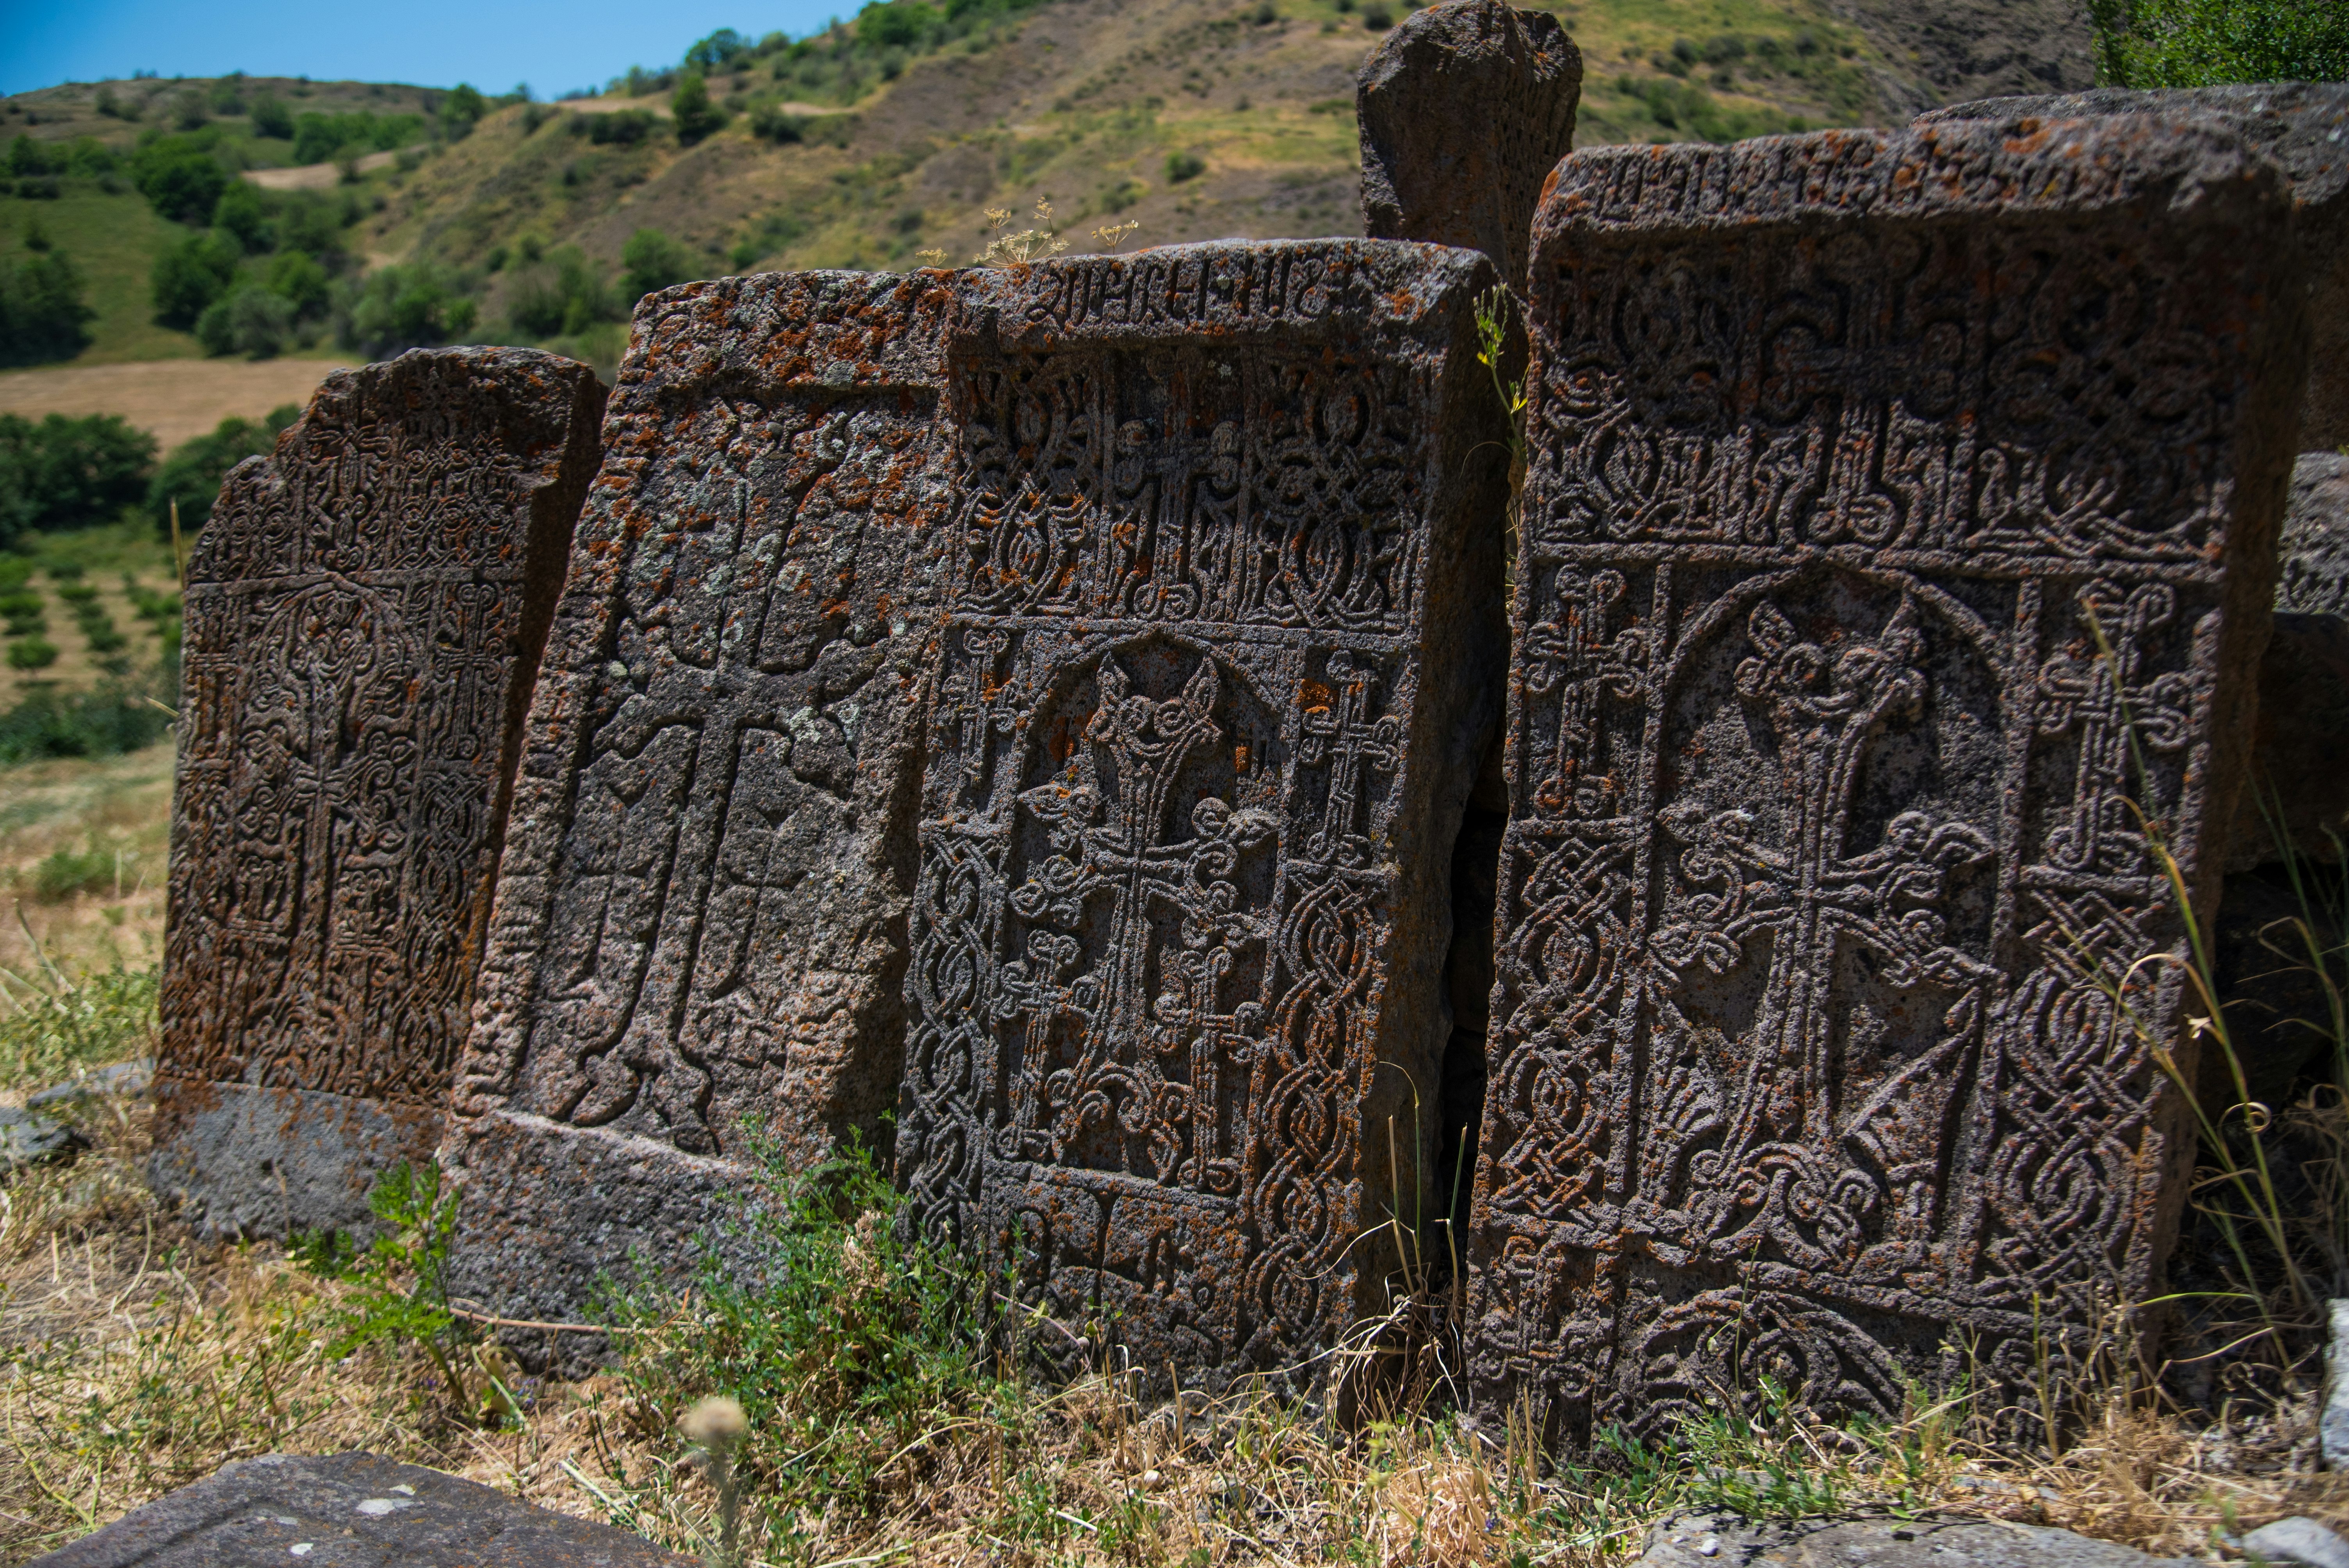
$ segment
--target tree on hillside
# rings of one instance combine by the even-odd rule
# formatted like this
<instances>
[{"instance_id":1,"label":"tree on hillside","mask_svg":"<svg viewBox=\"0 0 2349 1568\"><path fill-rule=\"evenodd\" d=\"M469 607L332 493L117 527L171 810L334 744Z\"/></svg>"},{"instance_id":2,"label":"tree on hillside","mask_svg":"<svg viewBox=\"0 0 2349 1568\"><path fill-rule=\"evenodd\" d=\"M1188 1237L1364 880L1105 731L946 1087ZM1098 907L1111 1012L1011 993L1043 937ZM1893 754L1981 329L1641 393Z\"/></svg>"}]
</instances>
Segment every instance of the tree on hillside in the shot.
<instances>
[{"instance_id":1,"label":"tree on hillside","mask_svg":"<svg viewBox=\"0 0 2349 1568\"><path fill-rule=\"evenodd\" d=\"M626 243L621 253L624 271L620 281L623 309L630 310L647 294L700 277L704 273L688 249L658 229L639 228Z\"/></svg>"},{"instance_id":2,"label":"tree on hillside","mask_svg":"<svg viewBox=\"0 0 2349 1568\"><path fill-rule=\"evenodd\" d=\"M0 415L0 545L26 531L71 529L109 521L142 494L157 447L152 436L130 427L120 416L92 416L78 418L52 413L38 424L16 416Z\"/></svg>"},{"instance_id":3,"label":"tree on hillside","mask_svg":"<svg viewBox=\"0 0 2349 1568\"><path fill-rule=\"evenodd\" d=\"M180 329L191 328L206 308L227 291L241 257L241 249L232 238L215 232L187 235L159 253L150 276L157 322Z\"/></svg>"},{"instance_id":4,"label":"tree on hillside","mask_svg":"<svg viewBox=\"0 0 2349 1568\"><path fill-rule=\"evenodd\" d=\"M201 224L208 220L229 182L229 174L207 149L183 137L165 137L140 150L131 159L132 181L160 215L173 222Z\"/></svg>"},{"instance_id":5,"label":"tree on hillside","mask_svg":"<svg viewBox=\"0 0 2349 1568\"><path fill-rule=\"evenodd\" d=\"M726 119L724 112L712 104L704 77L697 71L683 77L672 98L672 109L680 146L692 146L724 126Z\"/></svg>"},{"instance_id":6,"label":"tree on hillside","mask_svg":"<svg viewBox=\"0 0 2349 1568\"><path fill-rule=\"evenodd\" d=\"M2139 88L2201 87L2240 82L2349 80L2349 5L2341 0L2089 0L2098 78L2102 85Z\"/></svg>"},{"instance_id":7,"label":"tree on hillside","mask_svg":"<svg viewBox=\"0 0 2349 1568\"><path fill-rule=\"evenodd\" d=\"M71 358L90 341L86 324L97 314L86 303L79 273L65 253L53 247L36 232L26 235L28 253L18 259L0 259L0 366L23 366Z\"/></svg>"}]
</instances>

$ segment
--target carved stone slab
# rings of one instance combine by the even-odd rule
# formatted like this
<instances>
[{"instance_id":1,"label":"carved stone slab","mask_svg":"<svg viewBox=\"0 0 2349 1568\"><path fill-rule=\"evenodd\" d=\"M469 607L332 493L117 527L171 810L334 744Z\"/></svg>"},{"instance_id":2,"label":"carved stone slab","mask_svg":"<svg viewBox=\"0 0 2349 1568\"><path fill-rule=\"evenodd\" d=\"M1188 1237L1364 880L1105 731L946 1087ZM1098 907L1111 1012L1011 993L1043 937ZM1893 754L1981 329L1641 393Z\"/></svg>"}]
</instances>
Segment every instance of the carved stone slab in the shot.
<instances>
[{"instance_id":1,"label":"carved stone slab","mask_svg":"<svg viewBox=\"0 0 2349 1568\"><path fill-rule=\"evenodd\" d=\"M930 630L927 562L946 513L936 458L939 325L952 300L944 280L819 273L719 280L664 292L640 306L612 405L605 464L588 505L533 708L485 966L480 1022L461 1070L449 1151L468 1186L455 1262L460 1287L512 1317L576 1319L599 1273L626 1275L632 1249L675 1264L718 1190L742 1180L748 1125L757 1123L793 1167L819 1161L852 1132L871 1136L896 1099L919 751L906 723Z\"/></svg>"},{"instance_id":2,"label":"carved stone slab","mask_svg":"<svg viewBox=\"0 0 2349 1568\"><path fill-rule=\"evenodd\" d=\"M236 468L189 561L153 1179L208 1233L229 1233L363 1223L371 1176L391 1161L430 1153L466 1029L527 695L557 593L573 523L594 468L604 391L587 366L533 350L423 351L329 378L271 456Z\"/></svg>"},{"instance_id":3,"label":"carved stone slab","mask_svg":"<svg viewBox=\"0 0 2349 1568\"><path fill-rule=\"evenodd\" d=\"M695 1561L615 1528L522 1503L478 1483L360 1451L319 1457L272 1454L232 1463L207 1479L173 1492L54 1553L34 1560L29 1568L257 1568L260 1564L299 1563L307 1568L691 1568Z\"/></svg>"},{"instance_id":4,"label":"carved stone slab","mask_svg":"<svg viewBox=\"0 0 2349 1568\"><path fill-rule=\"evenodd\" d=\"M1487 1402L1529 1398L1568 1441L1609 1420L1651 1431L1767 1374L1814 1407L1899 1412L1906 1376L1946 1383L1964 1369L1963 1336L1990 1379L2027 1374L2035 1325L2058 1358L2111 1305L2147 1295L2182 1192L2178 1105L2095 979L2182 942L2137 812L2158 821L2205 902L2243 764L2302 355L2300 276L2281 181L2223 132L2121 119L1770 139L1725 148L1604 149L1563 164L1536 226L1534 450L1517 571L1493 1054L1473 1213L1472 1377ZM2184 1049L2173 971L2142 968L2132 1004L2162 1045Z\"/></svg>"},{"instance_id":5,"label":"carved stone slab","mask_svg":"<svg viewBox=\"0 0 2349 1568\"><path fill-rule=\"evenodd\" d=\"M1555 17L1488 0L1444 0L1410 15L1382 39L1360 69L1357 95L1365 232L1375 238L1407 239L1480 250L1492 259L1513 291L1524 289L1529 227L1545 180L1571 148L1582 75L1580 52Z\"/></svg>"},{"instance_id":6,"label":"carved stone slab","mask_svg":"<svg viewBox=\"0 0 2349 1568\"><path fill-rule=\"evenodd\" d=\"M2291 189L2302 242L2311 259L2309 320L2313 334L2300 449L2330 451L2349 443L2349 85L2335 83L2276 83L2184 89L2100 89L2076 94L1991 98L1945 108L1924 117L1920 125L1958 119L2067 119L2110 114L2144 114L2199 119L2229 129L2278 166Z\"/></svg>"},{"instance_id":7,"label":"carved stone slab","mask_svg":"<svg viewBox=\"0 0 2349 1568\"><path fill-rule=\"evenodd\" d=\"M2333 451L2303 451L2295 462L2290 501L2281 551L2281 570L2276 600L2278 610L2349 615L2349 454Z\"/></svg>"},{"instance_id":8,"label":"carved stone slab","mask_svg":"<svg viewBox=\"0 0 2349 1568\"><path fill-rule=\"evenodd\" d=\"M991 1257L1068 1336L1098 1324L1145 1375L1216 1386L1244 1370L1290 1370L1386 1300L1389 1213L1433 1217L1421 1184L1434 1137L1452 846L1504 670L1498 595L1506 433L1474 351L1472 297L1495 273L1471 252L1351 241L1194 246L962 275L963 313L947 350L955 512L924 785L898 1170L918 1222Z\"/></svg>"}]
</instances>

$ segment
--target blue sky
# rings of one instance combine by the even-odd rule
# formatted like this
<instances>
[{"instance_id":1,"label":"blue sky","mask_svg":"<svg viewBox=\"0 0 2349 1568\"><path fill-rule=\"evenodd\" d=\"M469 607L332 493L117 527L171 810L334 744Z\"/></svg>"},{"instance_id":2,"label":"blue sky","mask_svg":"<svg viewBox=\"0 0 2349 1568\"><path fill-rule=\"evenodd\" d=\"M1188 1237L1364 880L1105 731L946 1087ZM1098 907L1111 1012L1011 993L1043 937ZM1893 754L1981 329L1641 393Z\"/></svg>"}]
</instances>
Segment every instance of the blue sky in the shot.
<instances>
[{"instance_id":1,"label":"blue sky","mask_svg":"<svg viewBox=\"0 0 2349 1568\"><path fill-rule=\"evenodd\" d=\"M853 14L858 0L772 0L750 10L718 0L0 0L0 92L16 92L67 81L125 77L138 68L171 76L207 77L241 69L252 74L452 85L460 80L500 92L525 80L541 98L603 82L635 63L651 67L676 61L693 40L727 25L753 36L776 29L799 36L836 13Z\"/></svg>"}]
</instances>

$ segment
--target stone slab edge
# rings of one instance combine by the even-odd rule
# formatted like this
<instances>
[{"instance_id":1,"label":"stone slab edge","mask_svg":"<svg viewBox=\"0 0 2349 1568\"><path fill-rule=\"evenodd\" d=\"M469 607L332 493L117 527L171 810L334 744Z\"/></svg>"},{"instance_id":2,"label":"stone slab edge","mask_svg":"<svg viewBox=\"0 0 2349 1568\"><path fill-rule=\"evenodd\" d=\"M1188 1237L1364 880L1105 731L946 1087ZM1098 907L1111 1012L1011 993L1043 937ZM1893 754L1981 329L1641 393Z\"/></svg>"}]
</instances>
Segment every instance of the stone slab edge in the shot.
<instances>
[{"instance_id":1,"label":"stone slab edge","mask_svg":"<svg viewBox=\"0 0 2349 1568\"><path fill-rule=\"evenodd\" d=\"M173 1130L149 1157L150 1184L197 1233L214 1239L286 1234L302 1228L366 1231L372 1227L367 1193L379 1173L400 1161L430 1159L444 1119L439 1109L306 1089L163 1078L154 1084L159 1120Z\"/></svg>"},{"instance_id":2,"label":"stone slab edge","mask_svg":"<svg viewBox=\"0 0 2349 1568\"><path fill-rule=\"evenodd\" d=\"M67 1547L34 1560L29 1568L131 1568L132 1564L168 1563L174 1568L246 1568L261 1562L400 1564L421 1568L474 1568L492 1562L503 1568L688 1568L695 1561L608 1526L527 1505L473 1482L358 1450L328 1457L269 1455L229 1464L212 1477L167 1495Z\"/></svg>"}]
</instances>

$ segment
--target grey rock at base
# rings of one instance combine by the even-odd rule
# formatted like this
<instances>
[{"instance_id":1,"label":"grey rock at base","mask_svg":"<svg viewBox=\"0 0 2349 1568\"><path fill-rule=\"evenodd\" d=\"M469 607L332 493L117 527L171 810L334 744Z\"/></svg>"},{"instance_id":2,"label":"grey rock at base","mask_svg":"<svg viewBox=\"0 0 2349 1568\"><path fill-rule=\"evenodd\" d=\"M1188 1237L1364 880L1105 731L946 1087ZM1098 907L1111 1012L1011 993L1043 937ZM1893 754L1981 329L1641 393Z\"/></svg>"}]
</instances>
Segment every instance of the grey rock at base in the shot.
<instances>
[{"instance_id":1,"label":"grey rock at base","mask_svg":"<svg viewBox=\"0 0 2349 1568\"><path fill-rule=\"evenodd\" d=\"M151 1181L201 1233L226 1235L368 1225L367 1191L382 1168L431 1154L467 1027L528 691L561 583L574 521L595 467L604 391L589 366L533 349L424 350L329 377L273 451L233 469L189 559Z\"/></svg>"},{"instance_id":2,"label":"grey rock at base","mask_svg":"<svg viewBox=\"0 0 2349 1568\"><path fill-rule=\"evenodd\" d=\"M2318 1522L2302 1515L2269 1522L2241 1537L2239 1547L2248 1555L2273 1563L2299 1563L2305 1568L2349 1568L2349 1541ZM2336 1322L2342 1306L2346 1304L2335 1303Z\"/></svg>"},{"instance_id":3,"label":"grey rock at base","mask_svg":"<svg viewBox=\"0 0 2349 1568\"><path fill-rule=\"evenodd\" d=\"M2310 613L2349 614L2349 455L2339 451L2303 451L2296 461L2280 552L2277 609Z\"/></svg>"},{"instance_id":4,"label":"grey rock at base","mask_svg":"<svg viewBox=\"0 0 2349 1568\"><path fill-rule=\"evenodd\" d=\"M2157 1559L2133 1548L2052 1528L1939 1515L1912 1519L1889 1517L1827 1517L1787 1522L1749 1521L1733 1514L1692 1513L1672 1517L1651 1529L1646 1551L1632 1568L2188 1568L2193 1559Z\"/></svg>"},{"instance_id":5,"label":"grey rock at base","mask_svg":"<svg viewBox=\"0 0 2349 1568\"><path fill-rule=\"evenodd\" d=\"M68 1546L34 1560L26 1568L256 1568L261 1563L299 1564L301 1568L695 1568L696 1561L618 1530L523 1503L477 1483L355 1450L329 1457L270 1455L230 1464L210 1478L169 1494Z\"/></svg>"},{"instance_id":6,"label":"grey rock at base","mask_svg":"<svg viewBox=\"0 0 2349 1568\"><path fill-rule=\"evenodd\" d=\"M444 1155L465 1188L451 1266L456 1290L503 1317L574 1322L588 1315L599 1274L628 1280L634 1254L673 1277L695 1262L689 1239L755 1179L761 1139L784 1167L807 1170L859 1136L872 1144L898 1092L919 744L910 722L933 633L927 582L953 525L937 498L939 323L953 296L943 277L817 272L717 280L667 290L642 302L610 406L605 450L533 699L481 985L481 1004L460 1073ZM595 1347L574 1337L560 1346L566 1369ZM528 1360L543 1341L525 1334L514 1346Z\"/></svg>"},{"instance_id":7,"label":"grey rock at base","mask_svg":"<svg viewBox=\"0 0 2349 1568\"><path fill-rule=\"evenodd\" d=\"M1445 0L1410 15L1383 38L1358 73L1357 104L1365 232L1371 238L1403 239L1483 251L1511 288L1523 294L1531 219L1549 171L1570 151L1582 77L1581 54L1557 21L1546 13L1516 9L1494 0Z\"/></svg>"},{"instance_id":8,"label":"grey rock at base","mask_svg":"<svg viewBox=\"0 0 2349 1568\"><path fill-rule=\"evenodd\" d=\"M2141 114L2199 119L2225 127L2278 166L2289 183L2296 211L2295 227L2313 263L2308 281L2313 343L2300 444L2301 450L2324 450L2349 444L2349 84L2278 83L2171 89L2101 88L2080 93L1985 98L1937 110L1920 118L1920 126L1962 119L2067 119L2105 115Z\"/></svg>"},{"instance_id":9,"label":"grey rock at base","mask_svg":"<svg viewBox=\"0 0 2349 1568\"><path fill-rule=\"evenodd\" d=\"M2320 1417L2320 1447L2326 1467L2336 1470L2349 1468L2349 1299L2334 1298L2328 1302L2329 1338L2327 1346L2325 1402Z\"/></svg>"},{"instance_id":10,"label":"grey rock at base","mask_svg":"<svg viewBox=\"0 0 2349 1568\"><path fill-rule=\"evenodd\" d=\"M2257 665L2272 626L2272 567L2308 341L2291 206L2277 171L2223 128L2144 116L2059 121L1959 122L1696 147L1586 150L1559 167L1536 223L1529 475L1519 538L1493 1049L1471 1228L1470 1384L1482 1408L1532 1408L1572 1448L1610 1421L1657 1433L1750 1377L1761 1344L1807 1407L1898 1415L1916 1381L2024 1380L2045 1334L2085 1346L2115 1299L2148 1300L2186 1196L2193 1129L2146 1040L2193 1050L2174 998L2118 1022L2083 953L2116 965L2186 952L2187 929L2139 821L2162 819L2196 910L2215 906L2221 844L2250 764ZM2063 393L2020 366L2062 364Z\"/></svg>"},{"instance_id":11,"label":"grey rock at base","mask_svg":"<svg viewBox=\"0 0 2349 1568\"><path fill-rule=\"evenodd\" d=\"M113 1064L96 1072L51 1086L27 1097L25 1102L26 1109L40 1110L54 1107L68 1107L85 1099L144 1096L151 1087L153 1063L150 1058Z\"/></svg>"},{"instance_id":12,"label":"grey rock at base","mask_svg":"<svg viewBox=\"0 0 2349 1568\"><path fill-rule=\"evenodd\" d=\"M86 1140L71 1128L39 1114L0 1106L0 1174L23 1167L63 1158L84 1145Z\"/></svg>"}]
</instances>

